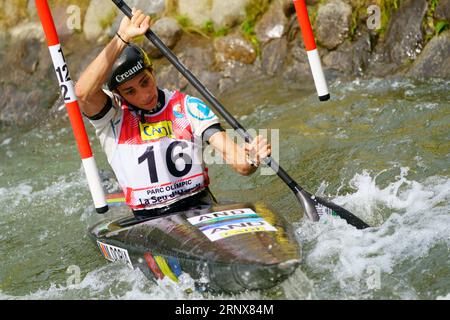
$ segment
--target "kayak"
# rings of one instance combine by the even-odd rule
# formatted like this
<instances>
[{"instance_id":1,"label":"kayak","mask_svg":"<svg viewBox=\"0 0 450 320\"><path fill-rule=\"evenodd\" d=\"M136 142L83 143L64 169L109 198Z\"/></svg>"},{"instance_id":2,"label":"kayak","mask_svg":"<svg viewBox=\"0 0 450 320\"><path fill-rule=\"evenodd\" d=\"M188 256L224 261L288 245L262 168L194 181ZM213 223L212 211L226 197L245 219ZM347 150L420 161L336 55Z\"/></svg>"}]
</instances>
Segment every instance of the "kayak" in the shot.
<instances>
[{"instance_id":1,"label":"kayak","mask_svg":"<svg viewBox=\"0 0 450 320\"><path fill-rule=\"evenodd\" d=\"M255 205L251 203L214 203L195 205L181 211L142 220L137 219L125 206L112 209L123 210L119 217L106 219L96 224L90 229L89 233L106 259L113 262L119 261L126 264L131 268L139 268L148 278L156 281L167 277L177 283L183 272L189 274L194 280L198 291L234 293L250 290L268 289L278 284L294 272L300 263L300 248L292 229L279 215L261 205ZM121 202L116 199L109 203Z\"/></svg>"}]
</instances>

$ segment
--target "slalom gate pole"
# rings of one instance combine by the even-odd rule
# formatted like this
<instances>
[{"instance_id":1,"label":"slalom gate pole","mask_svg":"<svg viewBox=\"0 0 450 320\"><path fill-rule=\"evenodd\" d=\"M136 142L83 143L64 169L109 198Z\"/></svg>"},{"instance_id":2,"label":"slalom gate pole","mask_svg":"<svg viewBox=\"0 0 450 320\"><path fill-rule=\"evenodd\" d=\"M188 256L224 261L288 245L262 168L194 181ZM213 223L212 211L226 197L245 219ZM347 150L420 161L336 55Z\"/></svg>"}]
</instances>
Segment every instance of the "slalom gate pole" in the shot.
<instances>
[{"instance_id":1,"label":"slalom gate pole","mask_svg":"<svg viewBox=\"0 0 450 320\"><path fill-rule=\"evenodd\" d=\"M75 93L74 86L69 74L69 72L59 40L54 22L47 0L35 0L37 10L47 41L48 46L60 87L62 96L67 110L72 128L85 172L92 197L97 213L102 214L108 212L108 207L95 160L91 149L86 131Z\"/></svg>"},{"instance_id":2,"label":"slalom gate pole","mask_svg":"<svg viewBox=\"0 0 450 320\"><path fill-rule=\"evenodd\" d=\"M320 101L326 101L330 99L330 95L322 67L319 53L317 49L311 25L309 18L305 0L293 0L297 16L298 21L301 29L306 50L316 88Z\"/></svg>"}]
</instances>

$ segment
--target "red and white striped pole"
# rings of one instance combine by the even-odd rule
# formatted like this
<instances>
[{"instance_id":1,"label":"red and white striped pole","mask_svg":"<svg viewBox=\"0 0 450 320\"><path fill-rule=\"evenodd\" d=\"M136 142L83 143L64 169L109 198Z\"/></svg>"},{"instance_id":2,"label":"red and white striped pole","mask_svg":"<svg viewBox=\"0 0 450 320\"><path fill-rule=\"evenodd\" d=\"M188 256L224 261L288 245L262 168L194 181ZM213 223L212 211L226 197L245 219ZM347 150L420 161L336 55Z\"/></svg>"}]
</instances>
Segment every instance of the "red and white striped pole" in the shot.
<instances>
[{"instance_id":1,"label":"red and white striped pole","mask_svg":"<svg viewBox=\"0 0 450 320\"><path fill-rule=\"evenodd\" d=\"M311 25L309 18L305 0L293 0L299 24L302 32L305 45L310 65L316 88L320 101L326 101L330 99L330 95L322 67L320 57L316 45Z\"/></svg>"},{"instance_id":2,"label":"red and white striped pole","mask_svg":"<svg viewBox=\"0 0 450 320\"><path fill-rule=\"evenodd\" d=\"M58 37L54 22L47 0L35 0L36 6L47 41L49 49L61 90L64 101L81 158L94 204L97 212L101 214L108 211L108 207L97 167L92 152L75 93L73 83L70 77L69 72Z\"/></svg>"}]
</instances>

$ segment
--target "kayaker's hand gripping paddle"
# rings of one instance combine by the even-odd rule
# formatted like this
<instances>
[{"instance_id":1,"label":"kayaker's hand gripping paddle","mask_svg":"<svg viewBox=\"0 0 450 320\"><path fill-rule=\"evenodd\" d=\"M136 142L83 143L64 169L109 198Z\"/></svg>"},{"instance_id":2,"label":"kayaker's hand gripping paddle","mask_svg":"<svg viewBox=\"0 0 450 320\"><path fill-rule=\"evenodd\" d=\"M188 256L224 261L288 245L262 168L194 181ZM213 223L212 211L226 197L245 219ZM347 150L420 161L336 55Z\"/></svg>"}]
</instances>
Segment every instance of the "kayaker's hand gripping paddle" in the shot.
<instances>
[{"instance_id":1,"label":"kayaker's hand gripping paddle","mask_svg":"<svg viewBox=\"0 0 450 320\"><path fill-rule=\"evenodd\" d=\"M351 213L337 205L319 197L313 196L298 185L270 156L262 160L267 165L273 169L277 174L289 187L294 193L304 209L306 216L313 221L318 221L321 215L326 214L336 215L344 219L350 224L359 229L370 227L367 224ZM145 35L190 83L209 103L215 110L220 115L227 121L232 128L236 130L241 137L246 141L250 141L254 140L251 136L200 81L182 64L174 54L159 38L150 28ZM132 19L132 10L123 0L112 0L116 5L128 18Z\"/></svg>"}]
</instances>

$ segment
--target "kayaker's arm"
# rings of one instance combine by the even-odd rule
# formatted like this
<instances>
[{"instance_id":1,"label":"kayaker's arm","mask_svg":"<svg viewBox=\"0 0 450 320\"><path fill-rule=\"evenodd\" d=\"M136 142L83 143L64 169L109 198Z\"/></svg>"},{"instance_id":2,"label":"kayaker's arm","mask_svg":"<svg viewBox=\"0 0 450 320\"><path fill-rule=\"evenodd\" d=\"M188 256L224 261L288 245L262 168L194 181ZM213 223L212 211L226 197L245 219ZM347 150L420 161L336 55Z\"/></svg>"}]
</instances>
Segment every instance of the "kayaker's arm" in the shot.
<instances>
[{"instance_id":1,"label":"kayaker's arm","mask_svg":"<svg viewBox=\"0 0 450 320\"><path fill-rule=\"evenodd\" d=\"M236 144L234 140L229 137L224 131L215 133L209 140L209 143L220 153L227 164L231 165L234 170L243 175L247 176L252 174L257 170L257 166L253 166L249 163L248 154L254 154L254 157L250 156L255 163L259 165L261 159L270 155L271 151L271 147L263 137L261 136L256 137L251 144L245 144L244 148Z\"/></svg>"},{"instance_id":2,"label":"kayaker's arm","mask_svg":"<svg viewBox=\"0 0 450 320\"><path fill-rule=\"evenodd\" d=\"M125 42L129 42L135 37L145 34L149 27L150 23L150 17L143 14L142 11L133 9L133 17L131 21L126 17L123 18L118 31L120 38L117 34L86 69L85 69L76 85L75 90L79 101L80 107L85 114L89 117L99 114L105 106L107 102L107 96L102 89L103 85L106 81L109 74L114 63L126 46Z\"/></svg>"}]
</instances>

